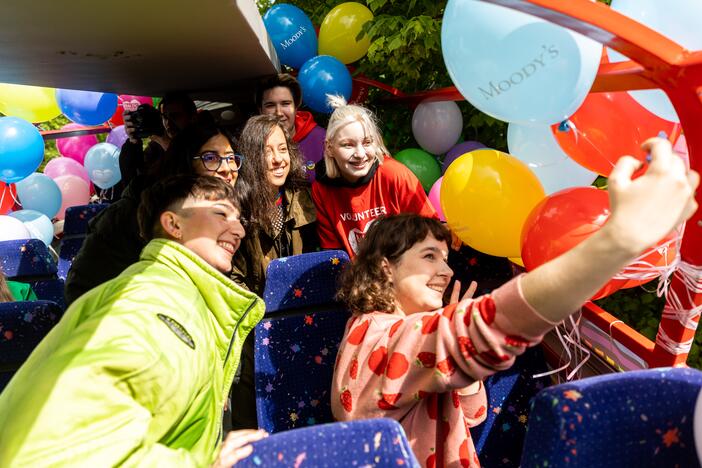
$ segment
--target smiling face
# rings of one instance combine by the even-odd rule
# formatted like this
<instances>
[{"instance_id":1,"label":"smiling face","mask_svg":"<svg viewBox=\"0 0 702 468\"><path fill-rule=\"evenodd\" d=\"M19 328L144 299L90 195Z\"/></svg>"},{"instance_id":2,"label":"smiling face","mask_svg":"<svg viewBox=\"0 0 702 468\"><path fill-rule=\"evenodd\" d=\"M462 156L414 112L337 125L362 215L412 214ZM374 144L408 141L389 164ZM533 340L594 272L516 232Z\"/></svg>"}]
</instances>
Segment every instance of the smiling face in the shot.
<instances>
[{"instance_id":1,"label":"smiling face","mask_svg":"<svg viewBox=\"0 0 702 468\"><path fill-rule=\"evenodd\" d=\"M292 93L289 88L282 86L278 86L264 91L262 96L260 113L267 115L274 115L278 116L285 127L291 135L294 134L295 115L296 111L295 102Z\"/></svg>"},{"instance_id":2,"label":"smiling face","mask_svg":"<svg viewBox=\"0 0 702 468\"><path fill-rule=\"evenodd\" d=\"M195 253L216 269L225 274L231 271L231 264L233 255L239 247L245 232L239 218L239 211L227 200L210 200L188 197L177 210L165 212L162 216L161 221L165 230L173 236L175 240ZM173 220L169 220L168 216L173 216Z\"/></svg>"},{"instance_id":3,"label":"smiling face","mask_svg":"<svg viewBox=\"0 0 702 468\"><path fill-rule=\"evenodd\" d=\"M393 264L385 260L386 270L392 282L394 291L396 311L406 315L419 312L425 312L440 309L443 305L443 295L454 273L447 264L448 248L446 242L437 240L433 235L429 234L423 241L415 243L411 248L404 252L397 262Z\"/></svg>"},{"instance_id":4,"label":"smiling face","mask_svg":"<svg viewBox=\"0 0 702 468\"><path fill-rule=\"evenodd\" d=\"M193 162L195 172L199 175L206 175L218 177L228 182L233 186L237 180L238 174L238 170L233 170L229 163L223 160L218 169L215 171L208 170L200 159L195 159ZM223 134L217 134L209 139L198 151L198 155L202 155L206 153L215 153L221 157L233 157L235 153L228 139Z\"/></svg>"},{"instance_id":5,"label":"smiling face","mask_svg":"<svg viewBox=\"0 0 702 468\"><path fill-rule=\"evenodd\" d=\"M371 135L360 121L352 121L339 129L336 133L332 140L327 142L327 150L330 157L333 158L341 174L341 177L350 182L355 182L367 175L376 159L376 148Z\"/></svg>"},{"instance_id":6,"label":"smiling face","mask_svg":"<svg viewBox=\"0 0 702 468\"><path fill-rule=\"evenodd\" d=\"M290 170L290 156L285 135L282 129L277 124L268 136L265 146L265 159L267 179L271 185L278 188L284 185Z\"/></svg>"}]
</instances>

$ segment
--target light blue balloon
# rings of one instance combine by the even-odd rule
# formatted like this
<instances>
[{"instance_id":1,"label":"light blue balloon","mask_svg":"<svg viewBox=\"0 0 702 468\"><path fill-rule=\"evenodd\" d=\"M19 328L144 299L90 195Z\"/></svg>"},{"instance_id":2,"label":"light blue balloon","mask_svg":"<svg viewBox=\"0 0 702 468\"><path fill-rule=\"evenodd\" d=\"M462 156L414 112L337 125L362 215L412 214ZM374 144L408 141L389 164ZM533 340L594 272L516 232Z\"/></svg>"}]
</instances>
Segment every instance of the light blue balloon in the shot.
<instances>
[{"instance_id":1,"label":"light blue balloon","mask_svg":"<svg viewBox=\"0 0 702 468\"><path fill-rule=\"evenodd\" d=\"M38 173L34 173L23 180L16 184L17 194L23 209L28 210L34 210L42 213L51 219L57 214L61 206L62 200L62 195L60 190L56 183L50 178L44 174Z\"/></svg>"},{"instance_id":2,"label":"light blue balloon","mask_svg":"<svg viewBox=\"0 0 702 468\"><path fill-rule=\"evenodd\" d=\"M298 75L298 80L302 89L303 101L306 105L315 111L323 113L331 113L333 109L327 103L328 95L336 95L343 96L348 102L352 92L352 78L346 66L340 61L334 57L325 55L315 57L305 62Z\"/></svg>"},{"instance_id":3,"label":"light blue balloon","mask_svg":"<svg viewBox=\"0 0 702 468\"><path fill-rule=\"evenodd\" d=\"M263 21L281 63L289 66L298 69L308 60L317 54L318 43L316 32L309 17L298 7L288 4L278 4L271 7L263 16Z\"/></svg>"},{"instance_id":4,"label":"light blue balloon","mask_svg":"<svg viewBox=\"0 0 702 468\"><path fill-rule=\"evenodd\" d=\"M44 156L44 140L35 126L25 120L15 117L0 117L0 181L7 183L16 183L33 173L40 165Z\"/></svg>"},{"instance_id":5,"label":"light blue balloon","mask_svg":"<svg viewBox=\"0 0 702 468\"><path fill-rule=\"evenodd\" d=\"M561 27L530 15L478 0L449 0L443 17L442 34L442 46L443 56L449 75L460 92L474 107L500 120L511 122L552 124L567 119L582 104L594 81L599 65L602 48L601 44Z\"/></svg>"},{"instance_id":6,"label":"light blue balloon","mask_svg":"<svg viewBox=\"0 0 702 468\"><path fill-rule=\"evenodd\" d=\"M702 18L702 3L698 0L671 0L664 2L657 0L612 0L611 5L612 9L629 17L665 36L691 51L702 50L702 28L700 28L700 18ZM675 122L679 122L679 118L672 104L663 91L659 90L639 90L630 92L631 96L652 113L664 119ZM613 63L629 60L625 56L611 49L608 49L609 60Z\"/></svg>"},{"instance_id":7,"label":"light blue balloon","mask_svg":"<svg viewBox=\"0 0 702 468\"><path fill-rule=\"evenodd\" d=\"M118 102L118 98L117 94L75 90L56 89L56 99L60 109L67 118L76 123L86 125L98 125L103 123L110 119L117 109Z\"/></svg>"},{"instance_id":8,"label":"light blue balloon","mask_svg":"<svg viewBox=\"0 0 702 468\"><path fill-rule=\"evenodd\" d=\"M45 243L47 246L51 244L54 234L53 225L48 217L44 214L37 211L24 209L22 210L10 213L9 216L13 217L23 222L25 226L33 238L38 239Z\"/></svg>"},{"instance_id":9,"label":"light blue balloon","mask_svg":"<svg viewBox=\"0 0 702 468\"><path fill-rule=\"evenodd\" d=\"M597 178L597 174L579 165L566 154L557 143L549 125L526 125L514 123L509 123L507 137L509 153L526 164L537 177L541 183L547 195L554 193L562 189L589 185Z\"/></svg>"},{"instance_id":10,"label":"light blue balloon","mask_svg":"<svg viewBox=\"0 0 702 468\"><path fill-rule=\"evenodd\" d=\"M98 143L89 149L85 156L84 165L90 179L97 187L104 189L110 188L116 184L121 180L121 174L119 166L119 157L120 149L110 143Z\"/></svg>"}]
</instances>

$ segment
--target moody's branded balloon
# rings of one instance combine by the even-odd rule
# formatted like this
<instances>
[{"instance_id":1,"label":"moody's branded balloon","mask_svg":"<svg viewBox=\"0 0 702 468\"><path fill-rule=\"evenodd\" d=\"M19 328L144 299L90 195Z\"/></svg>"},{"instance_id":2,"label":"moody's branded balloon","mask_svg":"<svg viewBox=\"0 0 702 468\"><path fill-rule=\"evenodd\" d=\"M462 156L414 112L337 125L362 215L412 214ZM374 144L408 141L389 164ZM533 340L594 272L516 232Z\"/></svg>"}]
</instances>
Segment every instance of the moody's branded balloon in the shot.
<instances>
[{"instance_id":1,"label":"moody's branded balloon","mask_svg":"<svg viewBox=\"0 0 702 468\"><path fill-rule=\"evenodd\" d=\"M15 183L22 180L34 172L41 164L44 154L44 140L35 126L25 120L15 117L0 117L0 181L8 183Z\"/></svg>"},{"instance_id":2,"label":"moody's branded balloon","mask_svg":"<svg viewBox=\"0 0 702 468\"><path fill-rule=\"evenodd\" d=\"M308 60L316 55L318 45L316 32L309 17L298 7L288 4L281 3L273 6L264 14L263 21L281 63L289 66L298 69Z\"/></svg>"},{"instance_id":3,"label":"moody's branded balloon","mask_svg":"<svg viewBox=\"0 0 702 468\"><path fill-rule=\"evenodd\" d=\"M98 125L107 121L116 111L118 102L118 98L117 94L86 91L59 89L56 92L56 99L61 110L70 120L76 123L86 125Z\"/></svg>"},{"instance_id":4,"label":"moody's branded balloon","mask_svg":"<svg viewBox=\"0 0 702 468\"><path fill-rule=\"evenodd\" d=\"M48 217L44 214L37 211L27 209L10 213L10 216L19 220L22 221L29 232L32 238L42 240L46 246L51 244L54 234L53 225Z\"/></svg>"},{"instance_id":5,"label":"moody's branded balloon","mask_svg":"<svg viewBox=\"0 0 702 468\"><path fill-rule=\"evenodd\" d=\"M444 60L451 79L464 97L479 110L503 121L524 123L533 122L551 124L564 120L576 110L589 92L599 66L602 48L601 44L569 30L533 16L479 0L449 0L444 13L442 29L442 48Z\"/></svg>"},{"instance_id":6,"label":"moody's branded balloon","mask_svg":"<svg viewBox=\"0 0 702 468\"><path fill-rule=\"evenodd\" d=\"M90 179L99 188L106 189L111 187L121 180L121 174L119 166L119 156L120 150L114 145L110 143L100 143L95 145L87 152L84 165Z\"/></svg>"},{"instance_id":7,"label":"moody's branded balloon","mask_svg":"<svg viewBox=\"0 0 702 468\"><path fill-rule=\"evenodd\" d=\"M328 95L342 95L348 102L352 92L352 80L347 67L334 57L323 55L314 57L306 62L300 70L298 77L302 91L304 103L314 111L331 114L332 110L327 101Z\"/></svg>"},{"instance_id":8,"label":"moody's branded balloon","mask_svg":"<svg viewBox=\"0 0 702 468\"><path fill-rule=\"evenodd\" d=\"M45 174L38 173L34 173L23 180L16 184L17 194L22 207L26 209L38 211L44 214L51 219L56 216L62 203L62 194L56 182Z\"/></svg>"}]
</instances>

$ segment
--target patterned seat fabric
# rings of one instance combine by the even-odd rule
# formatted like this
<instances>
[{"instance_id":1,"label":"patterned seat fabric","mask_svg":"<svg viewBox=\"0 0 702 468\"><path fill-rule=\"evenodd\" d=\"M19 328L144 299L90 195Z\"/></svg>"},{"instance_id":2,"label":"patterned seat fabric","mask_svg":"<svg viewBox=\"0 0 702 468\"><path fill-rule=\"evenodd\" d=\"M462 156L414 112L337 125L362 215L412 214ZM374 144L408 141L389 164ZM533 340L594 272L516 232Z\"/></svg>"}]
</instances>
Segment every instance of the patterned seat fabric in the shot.
<instances>
[{"instance_id":1,"label":"patterned seat fabric","mask_svg":"<svg viewBox=\"0 0 702 468\"><path fill-rule=\"evenodd\" d=\"M82 246L85 237L81 236L66 238L62 239L59 250L58 271L58 276L65 280L72 264L73 260Z\"/></svg>"},{"instance_id":2,"label":"patterned seat fabric","mask_svg":"<svg viewBox=\"0 0 702 468\"><path fill-rule=\"evenodd\" d=\"M413 468L419 466L411 451L402 427L395 421L388 419L371 419L344 423L326 424L279 433L252 444L254 448L252 455L237 464L236 467L290 467L294 466L325 467L394 467Z\"/></svg>"},{"instance_id":3,"label":"patterned seat fabric","mask_svg":"<svg viewBox=\"0 0 702 468\"><path fill-rule=\"evenodd\" d=\"M48 301L34 301L30 302L14 302L0 303L0 370L0 392L7 383L9 379L27 358L38 344L58 321L62 314L62 309L55 303Z\"/></svg>"},{"instance_id":4,"label":"patterned seat fabric","mask_svg":"<svg viewBox=\"0 0 702 468\"><path fill-rule=\"evenodd\" d=\"M255 328L255 381L258 425L270 432L274 432L333 421L330 402L330 390L336 356L349 314L343 306L333 301L336 290L336 278L342 266L348 262L348 256L342 251L325 251L274 260L269 266L264 296L266 301L266 316Z\"/></svg>"},{"instance_id":5,"label":"patterned seat fabric","mask_svg":"<svg viewBox=\"0 0 702 468\"><path fill-rule=\"evenodd\" d=\"M702 387L702 371L672 367L605 375L554 386L539 393L535 399L525 443L522 464L524 468L550 466L591 467L700 467L695 450L692 417L697 397Z\"/></svg>"},{"instance_id":6,"label":"patterned seat fabric","mask_svg":"<svg viewBox=\"0 0 702 468\"><path fill-rule=\"evenodd\" d=\"M488 398L488 411L486 420L478 426L470 430L482 466L519 467L529 417L531 400L540 390L550 385L551 381L549 377L533 378L532 376L548 371L541 347L529 348L523 355L517 357L513 366L488 378L484 382Z\"/></svg>"},{"instance_id":7,"label":"patterned seat fabric","mask_svg":"<svg viewBox=\"0 0 702 468\"><path fill-rule=\"evenodd\" d=\"M64 227L64 236L81 235L85 235L87 231L88 223L94 216L110 205L102 202L102 204L92 204L69 207L66 209Z\"/></svg>"},{"instance_id":8,"label":"patterned seat fabric","mask_svg":"<svg viewBox=\"0 0 702 468\"><path fill-rule=\"evenodd\" d=\"M35 239L27 239L23 240L16 240L0 241L0 268L9 279L29 280L40 277L47 278L55 277L57 270L57 266L47 247L41 240Z\"/></svg>"}]
</instances>

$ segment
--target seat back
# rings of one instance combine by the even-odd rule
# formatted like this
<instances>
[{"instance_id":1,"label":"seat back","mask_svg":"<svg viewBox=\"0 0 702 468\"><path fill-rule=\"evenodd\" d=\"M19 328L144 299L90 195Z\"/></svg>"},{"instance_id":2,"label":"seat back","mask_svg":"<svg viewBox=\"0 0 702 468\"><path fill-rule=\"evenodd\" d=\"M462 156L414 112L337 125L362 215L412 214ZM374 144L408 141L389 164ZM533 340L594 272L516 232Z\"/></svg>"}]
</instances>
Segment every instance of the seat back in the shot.
<instances>
[{"instance_id":1,"label":"seat back","mask_svg":"<svg viewBox=\"0 0 702 468\"><path fill-rule=\"evenodd\" d=\"M0 392L3 389L12 376L44 337L58 321L62 315L62 309L52 301L12 302L0 303Z\"/></svg>"},{"instance_id":2,"label":"seat back","mask_svg":"<svg viewBox=\"0 0 702 468\"><path fill-rule=\"evenodd\" d=\"M74 237L61 239L59 250L58 269L57 273L59 277L65 280L75 257L82 246L85 238L84 236L78 236Z\"/></svg>"},{"instance_id":3,"label":"seat back","mask_svg":"<svg viewBox=\"0 0 702 468\"><path fill-rule=\"evenodd\" d=\"M564 466L575 467L687 467L700 466L696 455L693 430L693 414L697 398L702 386L702 371L683 368L660 368L599 376L554 386L540 392L535 399L527 433L522 460L522 467Z\"/></svg>"},{"instance_id":4,"label":"seat back","mask_svg":"<svg viewBox=\"0 0 702 468\"><path fill-rule=\"evenodd\" d=\"M92 204L67 207L65 214L64 228L63 232L64 236L82 235L84 236L87 232L88 222L96 215L109 206L109 204L103 203L99 204Z\"/></svg>"},{"instance_id":5,"label":"seat back","mask_svg":"<svg viewBox=\"0 0 702 468\"><path fill-rule=\"evenodd\" d=\"M252 455L238 463L236 467L284 467L299 466L322 467L347 467L351 466L384 468L389 467L418 468L419 464L412 453L402 427L394 420L384 418L363 420L343 423L332 423L278 433L252 444L254 449Z\"/></svg>"},{"instance_id":6,"label":"seat back","mask_svg":"<svg viewBox=\"0 0 702 468\"><path fill-rule=\"evenodd\" d=\"M274 260L269 266L264 297L266 304L266 317L255 327L255 381L258 425L271 433L298 427L334 421L331 413L330 392L336 356L349 314L342 305L334 301L336 290L336 280L341 269L348 261L347 253L340 251L323 251Z\"/></svg>"}]
</instances>

